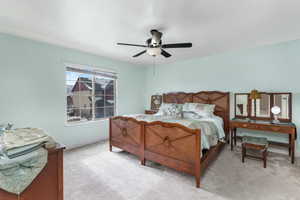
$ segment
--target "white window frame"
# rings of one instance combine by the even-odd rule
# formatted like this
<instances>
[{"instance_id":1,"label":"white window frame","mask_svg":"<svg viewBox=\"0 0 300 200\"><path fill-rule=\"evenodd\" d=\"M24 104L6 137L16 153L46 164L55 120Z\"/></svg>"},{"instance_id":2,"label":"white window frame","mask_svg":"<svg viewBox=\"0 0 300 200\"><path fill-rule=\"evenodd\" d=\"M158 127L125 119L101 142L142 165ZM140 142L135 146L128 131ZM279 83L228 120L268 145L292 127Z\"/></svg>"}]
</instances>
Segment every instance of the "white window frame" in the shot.
<instances>
[{"instance_id":1,"label":"white window frame","mask_svg":"<svg viewBox=\"0 0 300 200\"><path fill-rule=\"evenodd\" d=\"M96 110L95 103L95 80L97 75L92 75L92 88L93 86L92 93L92 119L87 121L76 121L72 122L68 121L68 113L67 98L66 99L65 97L66 102L65 107L66 108L65 113L65 122L66 126L79 125L93 122L98 121L109 119L111 117L96 118L95 115L95 108ZM102 68L89 65L77 64L65 63L65 73L68 71L68 67L77 69L82 70L88 70L97 72L102 73L110 73L115 74L116 78L117 77L117 73L115 71L111 70L107 70ZM117 114L117 87L117 78L111 80L115 81L114 82L114 92L113 90L114 96L114 107L113 105L114 111L114 116L118 115ZM68 96L67 92L67 78L65 74L65 91L66 97ZM105 104L103 108L104 110L104 114L105 112ZM105 96L105 91L104 89L104 95L102 96ZM80 111L81 113L81 108Z\"/></svg>"}]
</instances>

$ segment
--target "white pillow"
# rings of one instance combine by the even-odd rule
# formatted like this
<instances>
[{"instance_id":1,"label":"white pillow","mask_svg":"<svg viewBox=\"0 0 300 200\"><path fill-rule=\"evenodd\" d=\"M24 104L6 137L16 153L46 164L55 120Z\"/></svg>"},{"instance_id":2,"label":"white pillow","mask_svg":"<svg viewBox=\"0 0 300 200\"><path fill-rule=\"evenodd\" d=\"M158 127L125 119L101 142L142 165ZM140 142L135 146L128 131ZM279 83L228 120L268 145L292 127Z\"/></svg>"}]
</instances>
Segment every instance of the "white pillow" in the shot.
<instances>
[{"instance_id":1,"label":"white pillow","mask_svg":"<svg viewBox=\"0 0 300 200\"><path fill-rule=\"evenodd\" d=\"M194 112L190 111L183 111L182 114L184 119L200 119L201 117L201 116Z\"/></svg>"},{"instance_id":2,"label":"white pillow","mask_svg":"<svg viewBox=\"0 0 300 200\"><path fill-rule=\"evenodd\" d=\"M178 117L176 118L180 117L181 119L182 115L182 104L168 103L163 103L160 107L158 112L157 115L162 115L167 116Z\"/></svg>"},{"instance_id":3,"label":"white pillow","mask_svg":"<svg viewBox=\"0 0 300 200\"><path fill-rule=\"evenodd\" d=\"M212 117L214 112L215 106L216 105L210 104L193 103L185 103L183 106L182 111L185 112L193 112L197 114L202 117Z\"/></svg>"}]
</instances>

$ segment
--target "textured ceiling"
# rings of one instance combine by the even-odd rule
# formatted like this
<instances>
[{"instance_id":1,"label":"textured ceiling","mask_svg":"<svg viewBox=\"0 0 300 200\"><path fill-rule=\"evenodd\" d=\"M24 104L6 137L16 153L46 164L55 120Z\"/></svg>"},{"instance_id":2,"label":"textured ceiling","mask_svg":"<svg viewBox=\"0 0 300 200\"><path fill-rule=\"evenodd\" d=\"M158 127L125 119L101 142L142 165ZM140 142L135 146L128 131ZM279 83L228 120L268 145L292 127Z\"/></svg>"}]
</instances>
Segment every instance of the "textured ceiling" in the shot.
<instances>
[{"instance_id":1,"label":"textured ceiling","mask_svg":"<svg viewBox=\"0 0 300 200\"><path fill-rule=\"evenodd\" d=\"M294 0L287 1L281 0L228 0L224 1L216 0L130 0L90 0L86 1L78 0L2 0L0 8L0 31L81 50L118 60L140 64L149 64L153 62L153 58L146 54L136 58L130 57L144 49L135 47L116 46L117 42L144 44L149 35L149 30L155 28L163 32L163 43L188 42L193 42L193 47L189 49L168 49L173 56L167 59L161 56L156 58L156 63L168 63L183 59L206 56L222 52L291 40L300 38L300 28L299 24L300 14L300 1Z\"/></svg>"}]
</instances>

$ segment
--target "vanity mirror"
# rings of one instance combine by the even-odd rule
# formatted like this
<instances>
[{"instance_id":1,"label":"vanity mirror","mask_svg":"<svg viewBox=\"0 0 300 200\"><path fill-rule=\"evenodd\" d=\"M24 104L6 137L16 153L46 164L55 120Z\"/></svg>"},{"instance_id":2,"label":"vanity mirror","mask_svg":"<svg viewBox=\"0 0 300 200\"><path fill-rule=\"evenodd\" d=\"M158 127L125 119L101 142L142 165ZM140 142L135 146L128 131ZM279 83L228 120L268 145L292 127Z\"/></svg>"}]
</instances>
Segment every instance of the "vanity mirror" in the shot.
<instances>
[{"instance_id":1,"label":"vanity mirror","mask_svg":"<svg viewBox=\"0 0 300 200\"><path fill-rule=\"evenodd\" d=\"M235 95L235 114L236 118L238 116L242 118L244 118L248 117L248 104L249 94L245 93L238 93L236 94Z\"/></svg>"},{"instance_id":2,"label":"vanity mirror","mask_svg":"<svg viewBox=\"0 0 300 200\"><path fill-rule=\"evenodd\" d=\"M259 95L254 98L252 93L235 93L235 118L247 118L259 120L274 120L275 115L271 112L271 108L275 106L280 107L280 112L277 116L279 121L284 122L291 122L292 118L292 93L273 93L259 92Z\"/></svg>"},{"instance_id":3,"label":"vanity mirror","mask_svg":"<svg viewBox=\"0 0 300 200\"><path fill-rule=\"evenodd\" d=\"M278 106L280 109L280 113L278 115L278 119L282 121L289 120L292 118L291 113L291 93L276 93L278 94L273 94L273 104L274 106Z\"/></svg>"},{"instance_id":4,"label":"vanity mirror","mask_svg":"<svg viewBox=\"0 0 300 200\"><path fill-rule=\"evenodd\" d=\"M251 102L251 117L258 118L270 118L271 116L271 111L270 113L271 107L271 94L265 93L260 93L260 98L258 99L252 99Z\"/></svg>"}]
</instances>

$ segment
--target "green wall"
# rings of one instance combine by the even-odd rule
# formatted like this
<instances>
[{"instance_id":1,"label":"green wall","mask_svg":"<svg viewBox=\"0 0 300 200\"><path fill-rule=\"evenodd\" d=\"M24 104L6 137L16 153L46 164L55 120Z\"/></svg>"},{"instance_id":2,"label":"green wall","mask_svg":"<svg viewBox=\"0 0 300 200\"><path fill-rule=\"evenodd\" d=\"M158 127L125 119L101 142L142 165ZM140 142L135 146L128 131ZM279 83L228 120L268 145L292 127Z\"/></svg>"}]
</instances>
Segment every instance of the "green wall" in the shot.
<instances>
[{"instance_id":1,"label":"green wall","mask_svg":"<svg viewBox=\"0 0 300 200\"><path fill-rule=\"evenodd\" d=\"M300 41L290 41L285 43L244 50L195 59L186 60L169 64L156 66L155 70L150 65L147 70L146 90L145 101L145 108L150 108L150 96L153 94L160 94L166 92L173 92L177 91L194 92L205 90L214 90L227 91L232 93L231 103L233 104L233 92L248 92L255 88L260 91L279 92L286 91L293 92L293 120L297 125L300 131L300 82L299 78L300 72ZM287 141L287 137L277 135L271 139L281 141L283 140ZM298 157L300 153L300 140L298 140ZM233 117L233 105L231 107L231 114ZM178 53L185 50L173 50Z\"/></svg>"},{"instance_id":2,"label":"green wall","mask_svg":"<svg viewBox=\"0 0 300 200\"><path fill-rule=\"evenodd\" d=\"M43 128L58 141L64 144L68 147L73 147L98 141L108 137L108 120L102 120L74 126L65 126L66 114L65 69L64 62L79 64L87 64L113 70L118 72L119 76L117 84L117 108L118 114L143 113L144 103L141 99L143 92L145 72L145 68L120 62L114 61L94 55L43 43L4 34L0 34L0 90L1 94L0 103L0 123L12 122L17 127L38 127Z\"/></svg>"},{"instance_id":3,"label":"green wall","mask_svg":"<svg viewBox=\"0 0 300 200\"><path fill-rule=\"evenodd\" d=\"M0 104L0 123L12 122L17 127L38 127L43 128L58 141L70 147L91 143L108 138L108 120L103 120L72 126L66 126L66 120L65 107L66 103L65 94L65 72L64 63L87 64L117 71L119 75L117 90L117 106L118 114L142 113L144 109L150 107L150 95L158 93L177 91L194 92L204 90L217 90L234 92L247 92L254 88L263 91L272 91L276 92L285 91L293 92L293 120L300 128L300 86L298 77L300 73L300 41L292 41L279 44L244 50L195 59L186 60L164 65L158 65L154 72L152 66L146 67L115 61L98 56L78 51L34 41L6 34L0 34L0 89L1 93ZM271 139L280 141L288 139L284 136L279 135ZM300 140L298 140L298 154L300 154ZM233 97L230 102L233 104Z\"/></svg>"}]
</instances>

